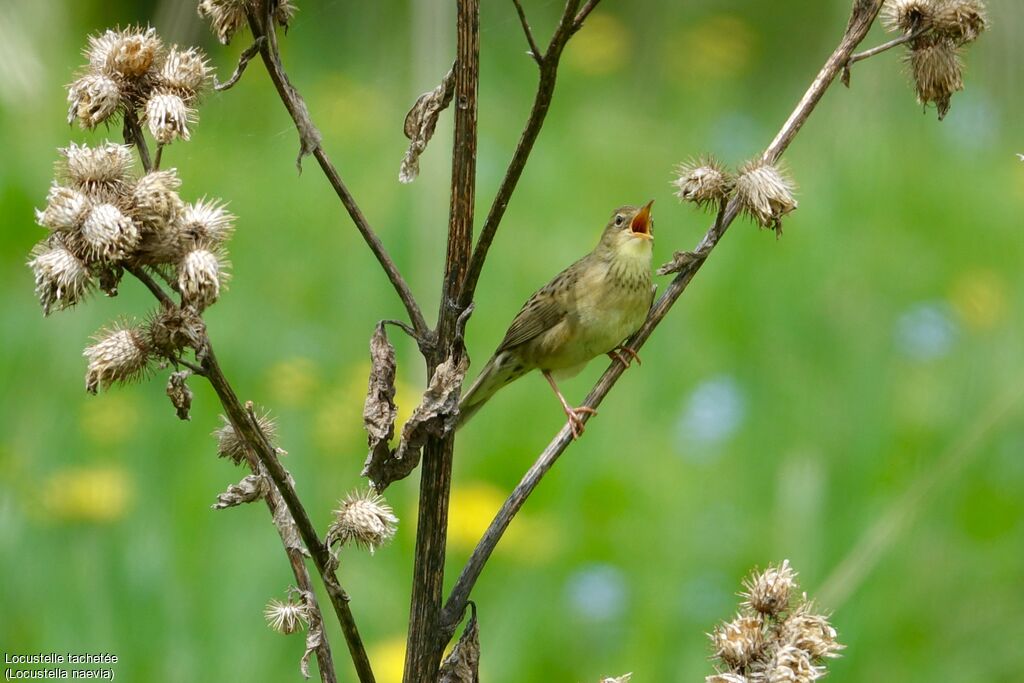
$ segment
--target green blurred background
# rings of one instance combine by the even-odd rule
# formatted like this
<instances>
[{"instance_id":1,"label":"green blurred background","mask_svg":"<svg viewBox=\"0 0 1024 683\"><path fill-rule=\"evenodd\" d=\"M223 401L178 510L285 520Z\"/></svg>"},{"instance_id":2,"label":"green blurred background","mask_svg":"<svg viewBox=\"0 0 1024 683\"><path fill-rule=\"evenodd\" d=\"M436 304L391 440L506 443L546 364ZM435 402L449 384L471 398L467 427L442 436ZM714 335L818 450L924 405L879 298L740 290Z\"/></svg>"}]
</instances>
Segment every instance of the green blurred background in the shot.
<instances>
[{"instance_id":1,"label":"green blurred background","mask_svg":"<svg viewBox=\"0 0 1024 683\"><path fill-rule=\"evenodd\" d=\"M991 30L967 54L967 85L944 122L920 110L895 51L854 68L852 89L830 91L786 158L802 203L781 238L738 222L587 429L531 499L478 584L485 681L585 682L630 670L636 681L696 681L712 671L705 633L735 608L740 579L751 567L788 558L833 615L847 654L831 666L832 681L1019 681L1024 664L1024 424L1020 421L1024 183L1020 41L1024 5L994 1ZM294 580L261 505L214 513L208 506L240 473L214 455L217 400L198 380L191 423L177 422L164 394L164 375L92 398L83 391L83 348L92 333L119 316L143 316L153 305L138 285L43 319L25 256L42 234L31 213L44 202L58 145L118 135L66 127L64 97L88 33L119 24L152 22L168 42L200 43L225 78L247 40L220 47L194 15L194 2L6 0L0 6L0 287L4 339L0 372L0 650L113 651L120 681L297 680L302 641L267 630L260 611ZM709 218L675 202L670 184L675 163L708 150L735 164L757 154L769 141L843 31L847 0L606 1L567 48L551 113L492 251L469 328L469 348L478 369L529 292L591 247L612 207L655 198L658 262L697 242ZM403 311L313 161L296 176L297 136L258 61L233 90L207 98L191 142L168 147L163 162L180 170L183 198L222 197L238 216L231 288L207 316L221 362L241 395L273 410L299 491L322 531L338 498L356 486L366 448L360 420L372 326ZM450 117L444 117L414 185L397 184L404 114L417 95L435 85L453 57L453 2L354 3L304 1L283 45L284 59L345 179L433 318L445 241ZM453 498L449 585L502 499L564 419L542 378L532 375L504 392L460 435ZM483 4L478 212L485 213L530 107L536 78L510 1ZM347 552L341 573L382 683L399 680L408 608L417 477L387 491L402 523L396 540L373 556ZM410 342L399 338L401 411L408 415L424 384L421 364ZM545 41L561 7L559 2L525 0L536 31ZM597 361L565 389L578 401L606 365ZM342 680L352 679L339 632L330 626ZM886 39L877 27L865 45Z\"/></svg>"}]
</instances>

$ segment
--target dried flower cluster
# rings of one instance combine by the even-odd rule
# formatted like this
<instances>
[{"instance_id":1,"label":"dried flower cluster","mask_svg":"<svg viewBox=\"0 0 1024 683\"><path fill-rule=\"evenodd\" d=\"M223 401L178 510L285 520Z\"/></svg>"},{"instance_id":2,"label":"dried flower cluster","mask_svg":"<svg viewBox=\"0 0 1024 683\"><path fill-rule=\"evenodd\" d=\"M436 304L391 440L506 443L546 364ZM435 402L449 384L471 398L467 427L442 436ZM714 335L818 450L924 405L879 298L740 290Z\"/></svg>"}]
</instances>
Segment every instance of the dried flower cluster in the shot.
<instances>
[{"instance_id":1,"label":"dried flower cluster","mask_svg":"<svg viewBox=\"0 0 1024 683\"><path fill-rule=\"evenodd\" d=\"M200 0L197 8L199 16L209 20L214 33L222 44L228 44L236 32L247 24L247 11L258 11L262 4L261 0ZM290 0L278 0L274 5L274 22L287 29L296 9Z\"/></svg>"},{"instance_id":2,"label":"dried flower cluster","mask_svg":"<svg viewBox=\"0 0 1024 683\"><path fill-rule=\"evenodd\" d=\"M350 542L369 550L371 554L380 546L394 537L399 520L393 513L392 509L381 495L370 490L363 492L352 492L342 501L335 513L335 518L329 528L326 541L327 546L338 544L342 546Z\"/></svg>"},{"instance_id":3,"label":"dried flower cluster","mask_svg":"<svg viewBox=\"0 0 1024 683\"><path fill-rule=\"evenodd\" d=\"M264 615L268 625L273 630L286 635L292 634L300 630L309 623L309 614L307 606L304 601L297 602L292 600L282 601L273 598L265 608Z\"/></svg>"},{"instance_id":4,"label":"dried flower cluster","mask_svg":"<svg viewBox=\"0 0 1024 683\"><path fill-rule=\"evenodd\" d=\"M809 683L826 675L824 659L837 657L843 646L836 641L837 634L826 616L813 613L813 604L803 594L793 601L797 590L796 574L785 560L780 566L772 567L745 580L741 610L733 620L722 624L709 634L719 663L719 672L706 678L706 683Z\"/></svg>"},{"instance_id":5,"label":"dried flower cluster","mask_svg":"<svg viewBox=\"0 0 1024 683\"><path fill-rule=\"evenodd\" d=\"M911 36L906 60L915 84L918 101L924 106L935 104L940 121L949 112L951 96L964 88L962 52L965 46L977 39L988 26L985 4L980 0L890 0L886 3L884 21L889 30Z\"/></svg>"},{"instance_id":6,"label":"dried flower cluster","mask_svg":"<svg viewBox=\"0 0 1024 683\"><path fill-rule=\"evenodd\" d=\"M672 184L677 187L676 195L683 201L691 202L702 208L710 206L723 207L728 200L734 196L739 197L743 211L762 227L775 230L778 236L782 234L782 218L797 208L798 204L793 195L795 188L791 180L775 165L759 160L750 161L743 165L734 177L721 163L711 156L702 156L697 160L680 165L677 169L677 178Z\"/></svg>"},{"instance_id":7,"label":"dried flower cluster","mask_svg":"<svg viewBox=\"0 0 1024 683\"><path fill-rule=\"evenodd\" d=\"M155 139L161 144L167 144L178 138L186 140L190 138L189 126L196 121L195 106L210 77L210 68L204 54L196 48L182 49L177 46L166 48L152 28L131 27L123 30L109 30L90 38L84 54L88 62L78 77L68 88L68 123L77 119L83 128L91 129L120 115L141 113Z\"/></svg>"}]
</instances>

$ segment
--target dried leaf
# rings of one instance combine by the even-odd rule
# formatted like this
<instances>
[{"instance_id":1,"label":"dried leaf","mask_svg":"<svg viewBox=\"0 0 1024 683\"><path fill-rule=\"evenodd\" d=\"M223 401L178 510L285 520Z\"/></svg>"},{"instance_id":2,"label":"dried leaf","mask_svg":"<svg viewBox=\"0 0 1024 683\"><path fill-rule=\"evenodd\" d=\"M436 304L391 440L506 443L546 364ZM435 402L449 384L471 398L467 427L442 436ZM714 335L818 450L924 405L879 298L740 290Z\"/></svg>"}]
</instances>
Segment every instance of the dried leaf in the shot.
<instances>
[{"instance_id":1,"label":"dried leaf","mask_svg":"<svg viewBox=\"0 0 1024 683\"><path fill-rule=\"evenodd\" d=\"M306 591L299 591L306 605L309 624L306 636L305 651L300 661L300 670L304 678L310 679L309 666L311 656L322 646L324 638L322 617L319 610L310 593Z\"/></svg>"},{"instance_id":2,"label":"dried leaf","mask_svg":"<svg viewBox=\"0 0 1024 683\"><path fill-rule=\"evenodd\" d=\"M458 642L442 664L439 672L438 683L479 683L479 668L480 656L479 627L474 610Z\"/></svg>"},{"instance_id":3,"label":"dried leaf","mask_svg":"<svg viewBox=\"0 0 1024 683\"><path fill-rule=\"evenodd\" d=\"M293 518L286 504L276 486L269 486L267 496L274 510L273 521L278 530L284 546L289 550L294 549L308 556L308 551L303 542Z\"/></svg>"},{"instance_id":4,"label":"dried leaf","mask_svg":"<svg viewBox=\"0 0 1024 683\"><path fill-rule=\"evenodd\" d=\"M187 378L191 375L191 371L186 370L172 373L169 377L166 392L176 410L177 417L182 420L190 420L190 409L193 397L193 394L186 382Z\"/></svg>"},{"instance_id":5,"label":"dried leaf","mask_svg":"<svg viewBox=\"0 0 1024 683\"><path fill-rule=\"evenodd\" d=\"M665 275L680 272L707 257L695 252L679 251L674 254L673 259L660 267L657 271L657 275Z\"/></svg>"},{"instance_id":6,"label":"dried leaf","mask_svg":"<svg viewBox=\"0 0 1024 683\"><path fill-rule=\"evenodd\" d=\"M382 442L386 445L394 435L394 424L397 413L397 408L394 402L395 392L396 360L395 349L388 339L383 321L377 325L370 342L371 370L368 383L368 389L363 412L364 426L368 434L368 444L372 451L377 444Z\"/></svg>"},{"instance_id":7,"label":"dried leaf","mask_svg":"<svg viewBox=\"0 0 1024 683\"><path fill-rule=\"evenodd\" d=\"M225 492L218 495L217 502L211 508L216 509L223 509L240 505L258 500L267 494L270 489L269 483L264 475L250 474L242 479L239 483L230 485Z\"/></svg>"},{"instance_id":8,"label":"dried leaf","mask_svg":"<svg viewBox=\"0 0 1024 683\"><path fill-rule=\"evenodd\" d=\"M434 133L439 115L451 102L454 92L455 79L453 66L435 89L420 96L405 118L404 133L410 140L410 144L401 164L399 176L399 182L410 183L419 175L419 158Z\"/></svg>"}]
</instances>

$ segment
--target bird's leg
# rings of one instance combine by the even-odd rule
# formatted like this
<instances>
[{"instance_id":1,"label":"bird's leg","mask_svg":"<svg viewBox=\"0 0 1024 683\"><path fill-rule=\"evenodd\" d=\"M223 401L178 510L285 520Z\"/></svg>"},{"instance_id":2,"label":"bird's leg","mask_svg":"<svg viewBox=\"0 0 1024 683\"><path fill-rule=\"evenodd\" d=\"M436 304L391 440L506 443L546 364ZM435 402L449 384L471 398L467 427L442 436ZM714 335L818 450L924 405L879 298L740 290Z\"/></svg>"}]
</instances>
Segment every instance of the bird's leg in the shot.
<instances>
[{"instance_id":1,"label":"bird's leg","mask_svg":"<svg viewBox=\"0 0 1024 683\"><path fill-rule=\"evenodd\" d=\"M606 354L613 360L617 360L623 364L626 368L630 367L632 361L635 360L641 366L642 362L636 350L622 344Z\"/></svg>"},{"instance_id":2,"label":"bird's leg","mask_svg":"<svg viewBox=\"0 0 1024 683\"><path fill-rule=\"evenodd\" d=\"M578 439L584 433L584 423L579 414L587 414L596 415L598 411L592 408L586 406L574 408L570 405L558 388L556 383L549 371L544 370L543 374L549 383L559 400L567 417L574 439Z\"/></svg>"}]
</instances>

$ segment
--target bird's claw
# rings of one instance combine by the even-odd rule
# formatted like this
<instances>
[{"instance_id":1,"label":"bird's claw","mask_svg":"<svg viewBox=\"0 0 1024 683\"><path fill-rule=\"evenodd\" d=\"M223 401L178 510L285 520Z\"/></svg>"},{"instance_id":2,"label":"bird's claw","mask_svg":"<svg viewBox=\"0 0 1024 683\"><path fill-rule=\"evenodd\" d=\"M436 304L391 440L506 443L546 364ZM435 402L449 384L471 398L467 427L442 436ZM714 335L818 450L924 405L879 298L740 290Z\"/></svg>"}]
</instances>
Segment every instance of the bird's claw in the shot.
<instances>
[{"instance_id":1,"label":"bird's claw","mask_svg":"<svg viewBox=\"0 0 1024 683\"><path fill-rule=\"evenodd\" d=\"M640 365L643 364L637 351L627 346L621 346L614 349L607 354L613 361L617 360L626 368L630 367L633 359Z\"/></svg>"},{"instance_id":2,"label":"bird's claw","mask_svg":"<svg viewBox=\"0 0 1024 683\"><path fill-rule=\"evenodd\" d=\"M599 412L595 409L584 406L575 408L568 408L565 412L568 418L568 423L572 432L574 440L578 439L584 434L585 424L580 414L596 415Z\"/></svg>"}]
</instances>

